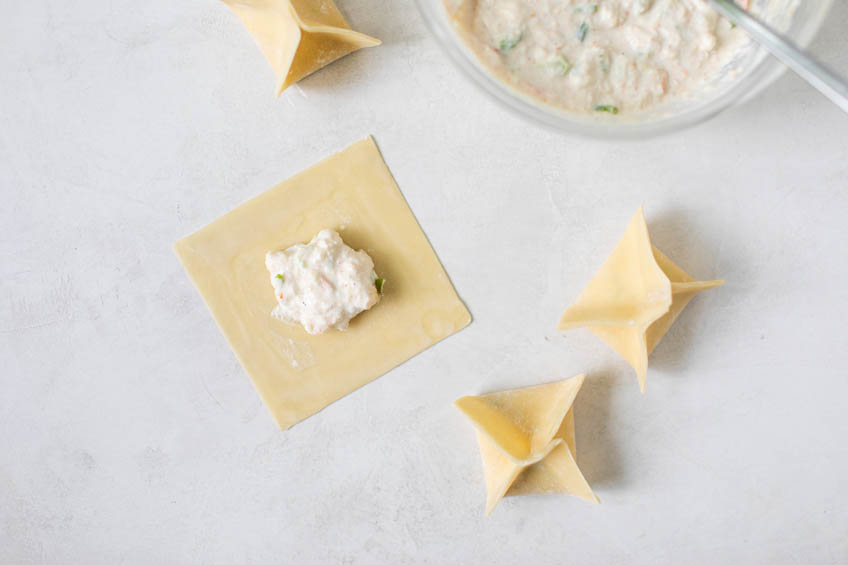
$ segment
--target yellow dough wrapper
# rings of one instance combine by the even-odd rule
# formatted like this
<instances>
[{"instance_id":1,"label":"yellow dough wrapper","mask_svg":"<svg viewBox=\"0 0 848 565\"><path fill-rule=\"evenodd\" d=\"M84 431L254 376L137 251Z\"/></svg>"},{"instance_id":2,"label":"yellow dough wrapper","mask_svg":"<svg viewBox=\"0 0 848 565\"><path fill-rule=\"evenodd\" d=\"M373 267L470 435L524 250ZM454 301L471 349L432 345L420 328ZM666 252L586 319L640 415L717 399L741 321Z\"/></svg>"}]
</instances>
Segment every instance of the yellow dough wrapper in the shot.
<instances>
[{"instance_id":1,"label":"yellow dough wrapper","mask_svg":"<svg viewBox=\"0 0 848 565\"><path fill-rule=\"evenodd\" d=\"M361 48L380 45L380 40L352 30L332 0L221 0L233 10L253 37L273 69L277 77L277 95L301 79L340 58Z\"/></svg>"},{"instance_id":2,"label":"yellow dough wrapper","mask_svg":"<svg viewBox=\"0 0 848 565\"><path fill-rule=\"evenodd\" d=\"M651 244L643 209L641 207L631 219L623 236L610 256L573 305L566 310L559 321L558 329L563 330L585 327L597 335L629 362L636 372L641 391L645 393L648 357L692 298L701 291L711 289L723 284L722 280L696 281Z\"/></svg>"},{"instance_id":3,"label":"yellow dough wrapper","mask_svg":"<svg viewBox=\"0 0 848 565\"><path fill-rule=\"evenodd\" d=\"M174 245L177 254L228 341L280 428L286 429L471 323L471 318L394 181L373 140L369 136L247 202ZM265 252L307 242L323 228L337 229L350 247L365 250L374 260L376 271L387 281L379 304L355 317L346 330L310 335L299 326L286 324L270 316L277 303L265 264Z\"/></svg>"},{"instance_id":4,"label":"yellow dough wrapper","mask_svg":"<svg viewBox=\"0 0 848 565\"><path fill-rule=\"evenodd\" d=\"M483 463L487 490L486 514L490 513L504 496L545 493L567 493L594 503L600 503L577 466L573 404L585 378L584 374L558 382L477 396L465 396L454 403L471 421L476 429Z\"/></svg>"}]
</instances>

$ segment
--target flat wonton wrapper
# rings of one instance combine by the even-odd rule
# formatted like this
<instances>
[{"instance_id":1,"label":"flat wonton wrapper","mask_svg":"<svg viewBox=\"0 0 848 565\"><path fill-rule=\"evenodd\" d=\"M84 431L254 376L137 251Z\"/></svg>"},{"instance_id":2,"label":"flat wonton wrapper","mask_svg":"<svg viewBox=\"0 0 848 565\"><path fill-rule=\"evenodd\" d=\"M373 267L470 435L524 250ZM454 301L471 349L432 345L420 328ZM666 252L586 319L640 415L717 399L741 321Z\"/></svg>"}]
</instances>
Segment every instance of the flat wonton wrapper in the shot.
<instances>
[{"instance_id":1,"label":"flat wonton wrapper","mask_svg":"<svg viewBox=\"0 0 848 565\"><path fill-rule=\"evenodd\" d=\"M332 0L221 0L233 10L253 37L273 69L277 77L277 97L284 90L301 79L340 58L361 48L380 45L380 40L352 30Z\"/></svg>"},{"instance_id":2,"label":"flat wonton wrapper","mask_svg":"<svg viewBox=\"0 0 848 565\"><path fill-rule=\"evenodd\" d=\"M175 250L231 346L280 428L286 429L468 325L470 317L389 172L372 138L366 138L252 199L202 229L176 243ZM387 281L381 301L352 320L348 329L310 336L301 326L288 325L270 316L277 303L265 264L265 252L307 242L324 227L338 229L346 243L355 249L364 249L374 260L376 272Z\"/></svg>"},{"instance_id":3,"label":"flat wonton wrapper","mask_svg":"<svg viewBox=\"0 0 848 565\"><path fill-rule=\"evenodd\" d=\"M631 364L637 374L641 391L645 393L648 357L688 303L699 292L721 286L723 280L696 281L657 249L651 245L643 209L641 207L631 219L624 235L610 256L574 304L565 311L558 324L558 329L563 330L585 327L597 335Z\"/></svg>"},{"instance_id":4,"label":"flat wonton wrapper","mask_svg":"<svg viewBox=\"0 0 848 565\"><path fill-rule=\"evenodd\" d=\"M577 466L573 404L585 378L584 374L560 382L476 396L468 396L458 399L455 404L469 418L476 429L483 461L487 490L486 514L490 513L504 496L545 493L567 493L594 503L600 503Z\"/></svg>"}]
</instances>

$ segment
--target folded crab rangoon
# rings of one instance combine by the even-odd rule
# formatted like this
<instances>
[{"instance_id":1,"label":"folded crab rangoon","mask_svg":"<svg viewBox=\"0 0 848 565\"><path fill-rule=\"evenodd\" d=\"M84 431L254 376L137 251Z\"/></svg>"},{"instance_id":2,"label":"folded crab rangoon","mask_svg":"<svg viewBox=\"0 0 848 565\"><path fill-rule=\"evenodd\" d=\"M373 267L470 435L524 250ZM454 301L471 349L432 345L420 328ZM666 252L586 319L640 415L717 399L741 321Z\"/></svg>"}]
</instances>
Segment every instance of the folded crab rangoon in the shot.
<instances>
[{"instance_id":1,"label":"folded crab rangoon","mask_svg":"<svg viewBox=\"0 0 848 565\"><path fill-rule=\"evenodd\" d=\"M476 430L484 467L487 494L486 513L490 513L504 496L547 493L567 493L594 503L599 502L577 465L573 403L585 379L584 374L572 378L548 384L505 391L478 396L468 396L458 399L455 404L470 419Z\"/></svg>"},{"instance_id":2,"label":"folded crab rangoon","mask_svg":"<svg viewBox=\"0 0 848 565\"><path fill-rule=\"evenodd\" d=\"M270 64L277 76L277 95L297 81L342 57L361 48L380 45L380 40L352 30L332 0L221 0L233 10L253 37Z\"/></svg>"},{"instance_id":3,"label":"folded crab rangoon","mask_svg":"<svg viewBox=\"0 0 848 565\"><path fill-rule=\"evenodd\" d=\"M692 298L701 291L711 289L723 284L722 280L696 281L651 244L643 209L641 207L631 219L625 233L610 256L573 305L566 310L559 321L558 329L563 330L585 327L597 335L629 362L636 372L641 391L645 392L648 357Z\"/></svg>"}]
</instances>

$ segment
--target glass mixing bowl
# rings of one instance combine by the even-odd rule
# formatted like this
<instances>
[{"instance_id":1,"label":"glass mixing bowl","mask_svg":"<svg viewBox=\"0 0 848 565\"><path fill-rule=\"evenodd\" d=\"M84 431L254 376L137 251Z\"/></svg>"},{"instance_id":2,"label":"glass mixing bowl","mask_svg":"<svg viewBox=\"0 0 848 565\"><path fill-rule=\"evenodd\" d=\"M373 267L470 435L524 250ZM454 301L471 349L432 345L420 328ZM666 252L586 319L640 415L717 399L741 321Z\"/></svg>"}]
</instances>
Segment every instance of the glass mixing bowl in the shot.
<instances>
[{"instance_id":1,"label":"glass mixing bowl","mask_svg":"<svg viewBox=\"0 0 848 565\"><path fill-rule=\"evenodd\" d=\"M715 80L696 97L671 101L651 110L626 119L574 114L539 101L495 77L480 61L455 30L442 0L416 0L420 12L437 41L457 67L479 87L503 105L517 113L536 122L563 132L603 138L640 138L673 132L703 122L731 106L747 101L776 80L785 69L779 62L753 43L730 63ZM813 38L825 19L833 0L753 0L752 11L774 27L780 30L802 47L806 47ZM794 4L798 5L793 12L790 7Z\"/></svg>"}]
</instances>

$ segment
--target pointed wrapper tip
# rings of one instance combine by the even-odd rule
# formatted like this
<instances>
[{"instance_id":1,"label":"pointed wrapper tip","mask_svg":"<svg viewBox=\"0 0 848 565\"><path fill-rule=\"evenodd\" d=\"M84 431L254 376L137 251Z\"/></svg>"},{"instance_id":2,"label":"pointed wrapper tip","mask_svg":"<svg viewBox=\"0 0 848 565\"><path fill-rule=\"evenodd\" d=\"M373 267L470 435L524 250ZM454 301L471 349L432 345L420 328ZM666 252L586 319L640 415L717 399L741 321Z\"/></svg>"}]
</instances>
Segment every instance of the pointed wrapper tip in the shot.
<instances>
[{"instance_id":1,"label":"pointed wrapper tip","mask_svg":"<svg viewBox=\"0 0 848 565\"><path fill-rule=\"evenodd\" d=\"M572 305L565 310L558 323L558 330L568 330L580 327L603 326L623 326L646 325L657 319L667 311L672 301L672 292L669 278L655 259L642 207L632 217L615 247Z\"/></svg>"}]
</instances>

